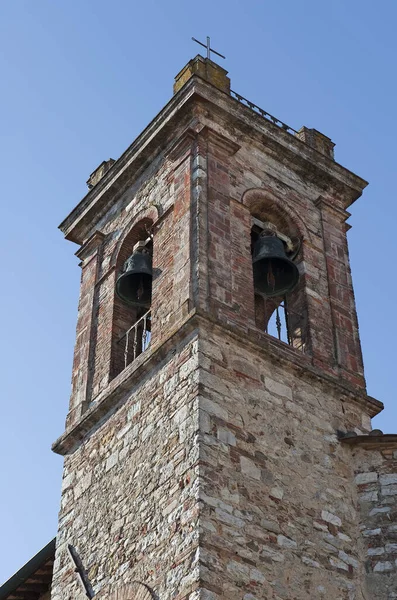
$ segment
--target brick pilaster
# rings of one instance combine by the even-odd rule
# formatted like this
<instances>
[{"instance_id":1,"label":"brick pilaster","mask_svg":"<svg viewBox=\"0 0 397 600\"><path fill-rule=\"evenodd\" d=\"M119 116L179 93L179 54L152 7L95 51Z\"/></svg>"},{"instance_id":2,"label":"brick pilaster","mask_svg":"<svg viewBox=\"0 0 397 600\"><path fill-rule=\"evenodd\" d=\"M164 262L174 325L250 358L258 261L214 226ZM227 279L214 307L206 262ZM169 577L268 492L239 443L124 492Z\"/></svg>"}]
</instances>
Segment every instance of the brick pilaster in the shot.
<instances>
[{"instance_id":1,"label":"brick pilaster","mask_svg":"<svg viewBox=\"0 0 397 600\"><path fill-rule=\"evenodd\" d=\"M80 249L77 254L81 261L82 272L75 344L72 377L72 387L69 412L66 423L68 427L78 420L86 408L90 383L90 365L92 361L93 341L95 330L95 321L94 317L95 311L96 285L101 257L101 245L105 236L97 230Z\"/></svg>"},{"instance_id":2,"label":"brick pilaster","mask_svg":"<svg viewBox=\"0 0 397 600\"><path fill-rule=\"evenodd\" d=\"M345 379L354 385L365 388L365 383L361 347L359 337L357 316L349 262L346 233L346 226L345 221L347 213L332 206L326 201L320 198L317 204L321 213L325 255L329 284L329 295L334 333L335 356L341 377Z\"/></svg>"}]
</instances>

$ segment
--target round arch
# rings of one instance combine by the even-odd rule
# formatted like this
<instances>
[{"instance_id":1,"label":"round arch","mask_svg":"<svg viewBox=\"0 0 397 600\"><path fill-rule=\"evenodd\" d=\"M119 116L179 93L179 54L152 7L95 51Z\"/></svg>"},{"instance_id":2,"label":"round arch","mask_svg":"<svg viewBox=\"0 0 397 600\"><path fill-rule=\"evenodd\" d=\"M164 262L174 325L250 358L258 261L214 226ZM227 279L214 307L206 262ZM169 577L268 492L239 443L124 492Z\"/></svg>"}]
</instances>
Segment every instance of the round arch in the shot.
<instances>
[{"instance_id":1,"label":"round arch","mask_svg":"<svg viewBox=\"0 0 397 600\"><path fill-rule=\"evenodd\" d=\"M265 298L261 293L255 293L255 319L257 327L282 341L303 351L308 351L307 301L305 279L303 270L297 286L288 296L288 307L286 303L286 296L280 296L272 298ZM299 263L304 260L305 246L302 242L306 240L310 243L312 237L304 221L295 209L287 204L284 198L280 198L268 191L260 188L250 188L243 194L242 201L252 216L263 222L269 221L275 225L280 232L288 236L292 241L297 253L296 262ZM284 314L284 340L281 335L279 311ZM275 321L272 326L275 330L272 334L269 328L271 320Z\"/></svg>"},{"instance_id":2,"label":"round arch","mask_svg":"<svg viewBox=\"0 0 397 600\"><path fill-rule=\"evenodd\" d=\"M242 197L242 202L248 209L251 215L262 221L270 221L277 226L280 231L292 238L304 239L311 240L311 235L306 226L301 216L283 200L266 190L259 188L252 188L245 191Z\"/></svg>"},{"instance_id":3,"label":"round arch","mask_svg":"<svg viewBox=\"0 0 397 600\"><path fill-rule=\"evenodd\" d=\"M158 219L159 215L157 207L151 205L150 207L142 210L133 216L124 227L112 253L110 263L110 267L113 267L120 263L124 252L121 251L127 246L129 247L141 239L148 227L152 227ZM125 259L129 257L126 255Z\"/></svg>"},{"instance_id":4,"label":"round arch","mask_svg":"<svg viewBox=\"0 0 397 600\"><path fill-rule=\"evenodd\" d=\"M130 305L122 300L114 290L111 336L111 354L110 381L124 370L138 355L148 348L148 338L150 341L151 322L150 308ZM140 211L125 226L114 250L111 259L111 265L116 271L116 281L119 273L126 260L130 257L137 242L146 240L150 237L154 222L158 219L158 212L156 207L152 206L147 209ZM152 241L146 247L153 251Z\"/></svg>"},{"instance_id":5,"label":"round arch","mask_svg":"<svg viewBox=\"0 0 397 600\"><path fill-rule=\"evenodd\" d=\"M100 600L154 600L156 597L152 591L147 585L137 581L133 582L123 586L111 592L105 589L96 596L94 597Z\"/></svg>"}]
</instances>

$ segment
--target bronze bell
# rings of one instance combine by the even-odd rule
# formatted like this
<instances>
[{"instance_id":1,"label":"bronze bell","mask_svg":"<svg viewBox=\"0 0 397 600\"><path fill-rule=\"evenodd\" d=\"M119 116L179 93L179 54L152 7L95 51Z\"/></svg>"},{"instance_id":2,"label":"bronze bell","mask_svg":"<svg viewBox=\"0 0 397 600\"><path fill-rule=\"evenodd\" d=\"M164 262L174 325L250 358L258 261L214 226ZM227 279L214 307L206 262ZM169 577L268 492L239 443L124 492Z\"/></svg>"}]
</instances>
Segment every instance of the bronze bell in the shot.
<instances>
[{"instance_id":1,"label":"bronze bell","mask_svg":"<svg viewBox=\"0 0 397 600\"><path fill-rule=\"evenodd\" d=\"M132 306L149 309L151 304L152 282L152 255L147 251L142 251L135 251L125 262L116 283L116 292L120 299Z\"/></svg>"},{"instance_id":2,"label":"bronze bell","mask_svg":"<svg viewBox=\"0 0 397 600\"><path fill-rule=\"evenodd\" d=\"M299 277L299 272L297 266L287 256L282 240L275 235L266 231L261 234L255 244L253 252L253 267L254 287L256 291L268 297L281 296L292 290L297 284Z\"/></svg>"}]
</instances>

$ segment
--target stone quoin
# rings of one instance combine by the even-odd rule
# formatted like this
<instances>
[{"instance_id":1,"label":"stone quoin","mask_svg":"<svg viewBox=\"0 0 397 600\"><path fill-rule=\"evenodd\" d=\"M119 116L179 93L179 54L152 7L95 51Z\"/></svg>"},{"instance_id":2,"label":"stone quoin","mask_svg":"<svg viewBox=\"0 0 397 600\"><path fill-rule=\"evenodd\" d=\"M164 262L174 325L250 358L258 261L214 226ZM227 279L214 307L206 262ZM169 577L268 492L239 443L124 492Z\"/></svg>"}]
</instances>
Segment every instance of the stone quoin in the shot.
<instances>
[{"instance_id":1,"label":"stone quoin","mask_svg":"<svg viewBox=\"0 0 397 600\"><path fill-rule=\"evenodd\" d=\"M368 183L334 161L334 144L325 134L305 127L296 132L232 91L227 72L213 61L197 55L176 76L172 99L117 161L105 160L89 178L89 192L60 226L67 239L77 243L82 272L70 404L65 431L52 448L64 457L64 474L51 591L0 590L0 598L68 600L87 597L81 579L87 580L91 596L103 600L306 600L310 598L340 600L397 600L397 436L371 431L371 419L383 409L382 403L367 395L346 237L349 206L359 198ZM264 232L281 240L285 253L299 270L299 282L285 297L259 294L253 275L253 249ZM134 252L148 253L152 277L150 306L139 306L139 285L133 306L114 291L123 266ZM72 545L81 561L81 573L76 572L67 549ZM268 272L268 285L278 273Z\"/></svg>"}]
</instances>

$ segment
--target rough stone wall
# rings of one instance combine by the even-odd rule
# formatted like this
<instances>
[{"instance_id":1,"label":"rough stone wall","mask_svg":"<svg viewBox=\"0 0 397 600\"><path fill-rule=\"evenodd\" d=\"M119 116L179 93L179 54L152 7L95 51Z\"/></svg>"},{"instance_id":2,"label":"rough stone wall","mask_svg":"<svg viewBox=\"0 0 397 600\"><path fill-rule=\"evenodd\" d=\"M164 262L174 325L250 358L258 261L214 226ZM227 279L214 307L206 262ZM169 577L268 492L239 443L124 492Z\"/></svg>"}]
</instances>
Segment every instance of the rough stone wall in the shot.
<instances>
[{"instance_id":1,"label":"rough stone wall","mask_svg":"<svg viewBox=\"0 0 397 600\"><path fill-rule=\"evenodd\" d=\"M108 417L76 450L65 457L65 462L52 594L52 600L68 600L79 596L80 590L66 551L67 543L75 546L87 570L95 591L106 590L110 591L132 580L139 580L155 588L162 599L186 598L198 587L198 566L197 557L198 535L197 473L198 453L196 434L198 428L197 411L198 366L196 337L192 335L125 395L118 410Z\"/></svg>"},{"instance_id":2,"label":"rough stone wall","mask_svg":"<svg viewBox=\"0 0 397 600\"><path fill-rule=\"evenodd\" d=\"M382 600L393 600L397 598L397 449L369 450L358 448L353 451L353 458L355 466L355 482L357 486L360 509L361 544L364 549L367 586L371 598Z\"/></svg>"},{"instance_id":3,"label":"rough stone wall","mask_svg":"<svg viewBox=\"0 0 397 600\"><path fill-rule=\"evenodd\" d=\"M98 222L79 252L83 268L69 429L120 385L121 406L106 416L66 458L52 600L65 600L78 595L77 583L65 553L65 544L72 543L80 554L96 590L104 594L136 578L152 586L161 600L202 597L206 600L303 600L309 597L339 600L363 600L364 558L359 540L359 518L351 452L337 442L336 430L369 431L369 414L361 393L364 384L357 322L348 262L344 205L340 190L296 164L249 127L236 128L220 114L196 103L189 136L165 158L159 155ZM116 260L125 236L142 217L155 222L153 253L153 317L151 347L142 363L149 361L186 318L212 322L201 329L198 339L180 346L160 365L152 361L139 382L129 389L122 377L111 378ZM304 288L300 300L310 322L306 355L277 342L256 328L250 245L251 217L276 217L304 242L298 259ZM353 384L358 392L356 402L340 384Z\"/></svg>"},{"instance_id":4,"label":"rough stone wall","mask_svg":"<svg viewBox=\"0 0 397 600\"><path fill-rule=\"evenodd\" d=\"M223 332L206 332L199 340L200 364L200 496L202 507L200 522L201 540L202 583L208 600L282 600L305 600L309 598L331 598L335 600L363 600L364 561L359 548L359 519L350 451L338 444L336 429L365 430L369 424L360 407L345 398L331 386L293 373L285 364L278 364L277 353L272 357L262 355Z\"/></svg>"},{"instance_id":5,"label":"rough stone wall","mask_svg":"<svg viewBox=\"0 0 397 600\"><path fill-rule=\"evenodd\" d=\"M360 523L351 450L338 443L336 430L368 432L371 423L362 406L320 377L306 374L283 359L283 343L274 342L273 352L241 338L232 330L202 322L189 341L183 340L158 366L146 371L120 402L116 411L94 430L75 451L66 455L52 600L64 600L80 596L78 584L65 550L68 542L76 547L96 591L102 596L135 579L149 585L161 600L202 597L208 600L304 600L309 597L343 600L368 600L363 591L365 555L360 538Z\"/></svg>"}]
</instances>

